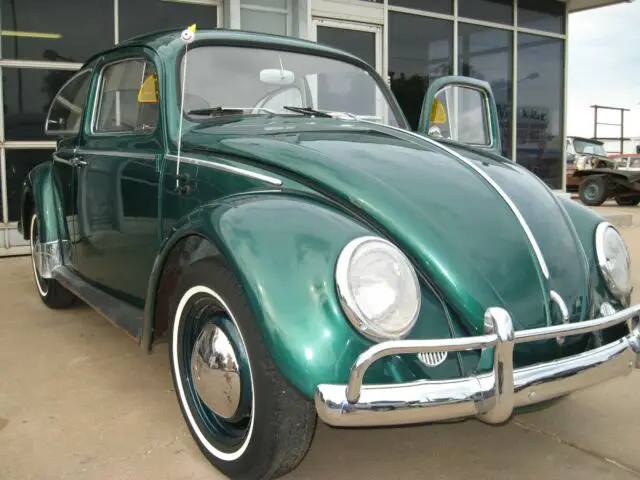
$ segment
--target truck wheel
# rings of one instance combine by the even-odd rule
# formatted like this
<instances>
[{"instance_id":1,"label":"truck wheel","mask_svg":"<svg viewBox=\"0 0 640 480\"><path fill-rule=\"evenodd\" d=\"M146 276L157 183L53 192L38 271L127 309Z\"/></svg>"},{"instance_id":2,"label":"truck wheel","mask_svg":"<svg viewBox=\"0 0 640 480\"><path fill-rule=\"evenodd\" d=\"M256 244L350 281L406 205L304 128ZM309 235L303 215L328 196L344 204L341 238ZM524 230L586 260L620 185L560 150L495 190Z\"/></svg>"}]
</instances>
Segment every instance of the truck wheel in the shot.
<instances>
[{"instance_id":1,"label":"truck wheel","mask_svg":"<svg viewBox=\"0 0 640 480\"><path fill-rule=\"evenodd\" d=\"M582 203L589 206L597 206L602 204L608 198L607 183L605 180L604 176L590 176L583 179L579 188L579 197Z\"/></svg>"},{"instance_id":2,"label":"truck wheel","mask_svg":"<svg viewBox=\"0 0 640 480\"><path fill-rule=\"evenodd\" d=\"M213 465L230 478L255 479L277 478L291 471L302 461L310 446L316 426L316 416L314 406L286 383L274 365L252 311L242 289L228 269L212 259L203 259L187 267L172 297L171 303L169 355L174 386L183 416L193 437L203 454Z\"/></svg>"},{"instance_id":3,"label":"truck wheel","mask_svg":"<svg viewBox=\"0 0 640 480\"><path fill-rule=\"evenodd\" d=\"M637 206L640 202L640 197L627 196L623 197L619 196L616 196L615 199L616 203L621 206Z\"/></svg>"},{"instance_id":4,"label":"truck wheel","mask_svg":"<svg viewBox=\"0 0 640 480\"><path fill-rule=\"evenodd\" d=\"M36 211L32 215L30 225L30 246L33 272L38 294L45 305L54 309L61 309L66 308L74 304L77 299L77 297L64 287L56 280L52 278L43 278L38 271L38 263L36 260L36 247L40 246L39 225Z\"/></svg>"}]
</instances>

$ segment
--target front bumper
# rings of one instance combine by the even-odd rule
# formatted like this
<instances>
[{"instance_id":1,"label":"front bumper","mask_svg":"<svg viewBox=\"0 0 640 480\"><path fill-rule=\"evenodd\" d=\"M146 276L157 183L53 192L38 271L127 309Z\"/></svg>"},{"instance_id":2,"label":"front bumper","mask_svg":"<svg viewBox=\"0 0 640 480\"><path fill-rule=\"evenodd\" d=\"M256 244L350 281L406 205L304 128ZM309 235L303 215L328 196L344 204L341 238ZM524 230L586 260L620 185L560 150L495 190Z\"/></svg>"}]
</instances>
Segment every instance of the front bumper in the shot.
<instances>
[{"instance_id":1,"label":"front bumper","mask_svg":"<svg viewBox=\"0 0 640 480\"><path fill-rule=\"evenodd\" d=\"M355 427L412 424L475 417L489 424L502 423L510 418L514 408L531 405L561 396L629 373L638 366L637 353L640 349L640 324L634 321L640 313L639 304L610 315L587 321L514 332L511 317L503 308L489 308L485 314L485 325L492 332L481 336L436 340L407 340L383 342L370 348L359 356L351 369L348 385L321 384L316 389L315 406L319 417L327 424L340 427ZM493 348L493 367L491 372L464 378L435 381L423 380L407 383L366 386L362 384L366 370L376 361L387 356L428 352L452 352ZM604 329L627 321L630 333L623 338L586 352L554 361L517 369L513 369L513 349L515 344L578 335Z\"/></svg>"}]
</instances>

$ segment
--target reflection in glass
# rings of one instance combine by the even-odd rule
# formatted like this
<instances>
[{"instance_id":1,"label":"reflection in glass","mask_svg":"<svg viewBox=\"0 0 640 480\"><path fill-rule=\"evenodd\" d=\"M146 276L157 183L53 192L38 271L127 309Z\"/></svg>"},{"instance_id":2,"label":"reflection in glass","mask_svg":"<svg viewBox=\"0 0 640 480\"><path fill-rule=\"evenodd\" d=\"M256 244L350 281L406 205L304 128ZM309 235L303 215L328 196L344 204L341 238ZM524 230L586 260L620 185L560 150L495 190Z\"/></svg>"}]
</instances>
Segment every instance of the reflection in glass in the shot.
<instances>
[{"instance_id":1,"label":"reflection in glass","mask_svg":"<svg viewBox=\"0 0 640 480\"><path fill-rule=\"evenodd\" d=\"M76 73L75 71L17 68L4 67L2 73L4 98L3 106L4 110L5 136L6 140L51 140L44 135L44 127L46 115L53 99L63 85Z\"/></svg>"},{"instance_id":2,"label":"reflection in glass","mask_svg":"<svg viewBox=\"0 0 640 480\"><path fill-rule=\"evenodd\" d=\"M542 2L538 0L518 0L518 26L534 29L543 30L555 33L565 34L565 19L567 2L555 1L548 1Z\"/></svg>"},{"instance_id":3,"label":"reflection in glass","mask_svg":"<svg viewBox=\"0 0 640 480\"><path fill-rule=\"evenodd\" d=\"M187 25L197 22L197 28L201 30L217 28L217 6L182 2L173 2L154 0L129 0L125 1L119 0L119 39L122 41L139 35L167 29L182 29Z\"/></svg>"},{"instance_id":4,"label":"reflection in glass","mask_svg":"<svg viewBox=\"0 0 640 480\"><path fill-rule=\"evenodd\" d=\"M20 214L22 184L26 176L30 170L41 163L52 160L52 150L44 149L19 150L7 149L5 151L6 158L7 192L8 204L9 222L14 222L19 220Z\"/></svg>"},{"instance_id":5,"label":"reflection in glass","mask_svg":"<svg viewBox=\"0 0 640 480\"><path fill-rule=\"evenodd\" d=\"M463 87L449 85L437 93L436 100L443 107L440 115L431 113L430 129L437 126L440 135L448 139L471 145L483 146L491 144L488 119L487 100L483 93L479 90Z\"/></svg>"},{"instance_id":6,"label":"reflection in glass","mask_svg":"<svg viewBox=\"0 0 640 480\"><path fill-rule=\"evenodd\" d=\"M88 98L88 94L91 77L91 70L85 70L79 73L64 86L54 99L53 104L49 112L49 116L46 121L45 129L49 134L62 133L77 133L80 129L80 124Z\"/></svg>"},{"instance_id":7,"label":"reflection in glass","mask_svg":"<svg viewBox=\"0 0 640 480\"><path fill-rule=\"evenodd\" d=\"M350 63L329 58L282 50L219 46L196 46L187 53L189 69L186 79L185 94L185 110L190 120L204 122L217 121L208 110L220 107L239 111L232 114L265 115L263 109L265 104L284 107L278 103L286 99L294 100L298 103L286 106L308 108L348 113L386 124L399 125L396 117L377 80L367 71ZM304 113L282 108L273 112L286 115L299 115Z\"/></svg>"},{"instance_id":8,"label":"reflection in glass","mask_svg":"<svg viewBox=\"0 0 640 480\"><path fill-rule=\"evenodd\" d=\"M502 154L511 159L512 127L512 94L513 82L512 78L513 66L513 32L493 28L461 23L459 27L459 74L486 81L490 84L496 101L501 134Z\"/></svg>"},{"instance_id":9,"label":"reflection in glass","mask_svg":"<svg viewBox=\"0 0 640 480\"><path fill-rule=\"evenodd\" d=\"M422 107L423 99L429 85L433 80L453 73L452 56L453 23L449 21L389 11L389 75L392 89L413 131L417 129Z\"/></svg>"},{"instance_id":10,"label":"reflection in glass","mask_svg":"<svg viewBox=\"0 0 640 480\"><path fill-rule=\"evenodd\" d=\"M2 0L0 8L2 15L2 30L6 32L22 32L21 36L2 34L2 58L19 58L23 59L77 62L83 62L96 52L113 46L114 34L114 0L66 0L59 2L52 2L48 0Z\"/></svg>"},{"instance_id":11,"label":"reflection in glass","mask_svg":"<svg viewBox=\"0 0 640 480\"><path fill-rule=\"evenodd\" d=\"M521 33L518 36L518 77L517 134L516 161L535 173L552 188L561 189L562 181L562 136L564 72L564 40Z\"/></svg>"},{"instance_id":12,"label":"reflection in glass","mask_svg":"<svg viewBox=\"0 0 640 480\"><path fill-rule=\"evenodd\" d=\"M458 0L458 12L459 16L498 23L513 25L513 0Z\"/></svg>"}]
</instances>

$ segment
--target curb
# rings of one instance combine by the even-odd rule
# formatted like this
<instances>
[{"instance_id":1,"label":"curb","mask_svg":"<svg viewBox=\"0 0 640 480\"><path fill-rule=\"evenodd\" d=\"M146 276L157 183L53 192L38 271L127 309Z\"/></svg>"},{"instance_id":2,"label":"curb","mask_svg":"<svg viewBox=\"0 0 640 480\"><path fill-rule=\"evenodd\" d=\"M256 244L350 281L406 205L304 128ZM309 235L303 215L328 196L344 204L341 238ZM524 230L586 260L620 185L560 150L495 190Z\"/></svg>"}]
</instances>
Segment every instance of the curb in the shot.
<instances>
[{"instance_id":1,"label":"curb","mask_svg":"<svg viewBox=\"0 0 640 480\"><path fill-rule=\"evenodd\" d=\"M611 215L603 215L604 219L616 227L633 227L633 214L613 214Z\"/></svg>"}]
</instances>

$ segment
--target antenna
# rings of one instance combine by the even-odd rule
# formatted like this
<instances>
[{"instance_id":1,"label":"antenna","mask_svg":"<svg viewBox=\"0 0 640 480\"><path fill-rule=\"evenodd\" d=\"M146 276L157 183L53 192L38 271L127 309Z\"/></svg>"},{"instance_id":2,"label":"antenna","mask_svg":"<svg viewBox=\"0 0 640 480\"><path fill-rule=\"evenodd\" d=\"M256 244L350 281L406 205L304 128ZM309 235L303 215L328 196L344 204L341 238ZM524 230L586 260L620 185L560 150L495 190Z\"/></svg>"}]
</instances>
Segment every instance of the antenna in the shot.
<instances>
[{"instance_id":1,"label":"antenna","mask_svg":"<svg viewBox=\"0 0 640 480\"><path fill-rule=\"evenodd\" d=\"M193 24L181 32L181 38L184 43L185 41L185 51L181 84L180 121L179 119L178 139L177 150L176 173L176 190L180 190L180 179L179 175L181 147L182 131L184 111L184 104L187 66L188 54L188 46L195 39L196 24Z\"/></svg>"}]
</instances>

